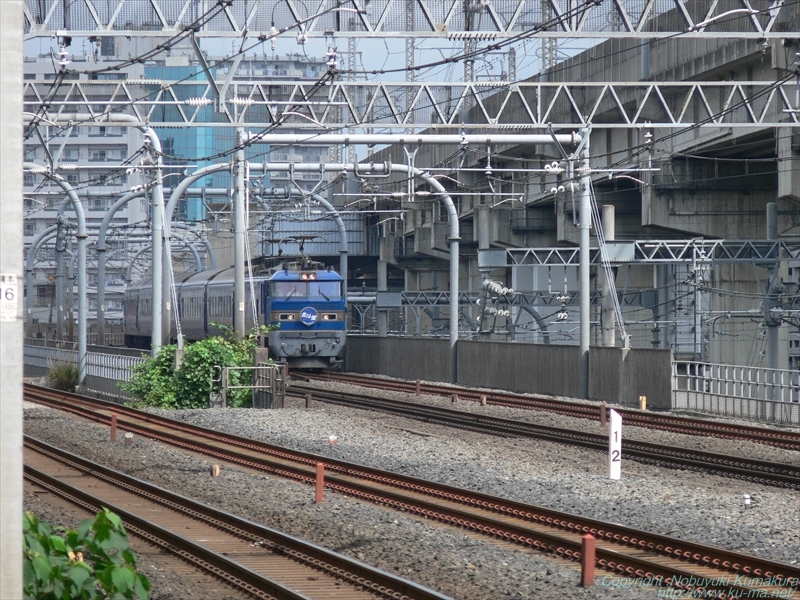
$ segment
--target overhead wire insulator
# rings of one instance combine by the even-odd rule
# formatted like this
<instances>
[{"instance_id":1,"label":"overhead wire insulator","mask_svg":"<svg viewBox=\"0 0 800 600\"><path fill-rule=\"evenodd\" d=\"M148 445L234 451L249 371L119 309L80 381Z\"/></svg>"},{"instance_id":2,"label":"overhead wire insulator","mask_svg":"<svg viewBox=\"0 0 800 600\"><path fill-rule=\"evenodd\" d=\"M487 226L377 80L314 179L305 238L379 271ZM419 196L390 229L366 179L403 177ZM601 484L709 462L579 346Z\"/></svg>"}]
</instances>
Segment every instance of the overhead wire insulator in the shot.
<instances>
[{"instance_id":1,"label":"overhead wire insulator","mask_svg":"<svg viewBox=\"0 0 800 600\"><path fill-rule=\"evenodd\" d=\"M556 175L564 173L565 169L559 165L558 161L552 161L554 162L544 165L544 169L546 173Z\"/></svg>"},{"instance_id":2,"label":"overhead wire insulator","mask_svg":"<svg viewBox=\"0 0 800 600\"><path fill-rule=\"evenodd\" d=\"M277 29L273 21L269 30L269 34L271 39L271 49L274 53L276 46L276 40L278 33Z\"/></svg>"},{"instance_id":3,"label":"overhead wire insulator","mask_svg":"<svg viewBox=\"0 0 800 600\"><path fill-rule=\"evenodd\" d=\"M58 54L59 59L58 63L59 67L63 69L72 62L67 58L69 55L69 51L67 51L65 47L62 46L59 51Z\"/></svg>"},{"instance_id":4,"label":"overhead wire insulator","mask_svg":"<svg viewBox=\"0 0 800 600\"><path fill-rule=\"evenodd\" d=\"M327 65L329 71L336 71L338 64L336 58L336 51L329 51L327 54L328 58Z\"/></svg>"}]
</instances>

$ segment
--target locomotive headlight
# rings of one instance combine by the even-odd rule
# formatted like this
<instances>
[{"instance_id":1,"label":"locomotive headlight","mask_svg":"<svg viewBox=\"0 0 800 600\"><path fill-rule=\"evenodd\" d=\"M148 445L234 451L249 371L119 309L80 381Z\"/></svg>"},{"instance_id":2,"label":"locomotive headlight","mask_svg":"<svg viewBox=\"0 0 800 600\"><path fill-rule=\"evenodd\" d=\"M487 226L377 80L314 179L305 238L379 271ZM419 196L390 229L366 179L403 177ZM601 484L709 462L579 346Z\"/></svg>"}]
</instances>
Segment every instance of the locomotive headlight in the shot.
<instances>
[{"instance_id":1,"label":"locomotive headlight","mask_svg":"<svg viewBox=\"0 0 800 600\"><path fill-rule=\"evenodd\" d=\"M322 316L322 320L331 321L337 320L337 318L338 318L336 313L323 313Z\"/></svg>"},{"instance_id":2,"label":"locomotive headlight","mask_svg":"<svg viewBox=\"0 0 800 600\"><path fill-rule=\"evenodd\" d=\"M292 313L281 313L279 316L279 320L284 321L292 321L296 319L296 315Z\"/></svg>"}]
</instances>

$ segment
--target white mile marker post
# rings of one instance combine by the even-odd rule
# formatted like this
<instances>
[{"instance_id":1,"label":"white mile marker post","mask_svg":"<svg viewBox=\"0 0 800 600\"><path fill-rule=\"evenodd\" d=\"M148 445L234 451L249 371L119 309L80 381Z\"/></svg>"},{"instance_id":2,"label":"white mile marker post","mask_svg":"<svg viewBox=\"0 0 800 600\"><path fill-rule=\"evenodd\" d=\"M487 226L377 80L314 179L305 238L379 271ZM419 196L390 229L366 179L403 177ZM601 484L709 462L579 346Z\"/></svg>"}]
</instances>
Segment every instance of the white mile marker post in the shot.
<instances>
[{"instance_id":1,"label":"white mile marker post","mask_svg":"<svg viewBox=\"0 0 800 600\"><path fill-rule=\"evenodd\" d=\"M620 414L613 409L609 410L610 416L609 443L609 478L616 480L621 479L621 451L622 429L622 419Z\"/></svg>"}]
</instances>

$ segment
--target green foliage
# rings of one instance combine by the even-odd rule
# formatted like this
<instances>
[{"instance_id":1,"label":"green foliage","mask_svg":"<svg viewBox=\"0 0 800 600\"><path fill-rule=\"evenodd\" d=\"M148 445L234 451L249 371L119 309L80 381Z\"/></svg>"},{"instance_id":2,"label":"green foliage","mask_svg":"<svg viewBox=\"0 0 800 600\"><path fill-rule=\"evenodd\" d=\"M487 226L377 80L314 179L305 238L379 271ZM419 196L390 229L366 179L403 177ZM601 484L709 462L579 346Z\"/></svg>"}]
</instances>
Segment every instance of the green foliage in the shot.
<instances>
[{"instance_id":1,"label":"green foliage","mask_svg":"<svg viewBox=\"0 0 800 600\"><path fill-rule=\"evenodd\" d=\"M79 371L77 366L71 364L61 363L54 366L48 373L48 386L54 389L67 392L75 392L77 386L79 381Z\"/></svg>"},{"instance_id":2,"label":"green foliage","mask_svg":"<svg viewBox=\"0 0 800 600\"><path fill-rule=\"evenodd\" d=\"M41 521L32 513L26 512L23 521L24 538L23 557L24 599L53 600L147 599L151 584L146 576L136 570L137 560L129 546L126 532L119 516L104 508L94 519L88 519L82 522L77 530L56 529L64 533L63 537L55 534L49 524Z\"/></svg>"},{"instance_id":3,"label":"green foliage","mask_svg":"<svg viewBox=\"0 0 800 600\"><path fill-rule=\"evenodd\" d=\"M140 407L175 408L177 389L175 378L174 359L176 345L168 345L163 347L156 357L143 356L149 360L132 368L132 379L128 382L119 382L118 386L123 390L133 395L138 400L132 404Z\"/></svg>"},{"instance_id":4,"label":"green foliage","mask_svg":"<svg viewBox=\"0 0 800 600\"><path fill-rule=\"evenodd\" d=\"M174 369L175 345L163 347L157 356L134 368L130 382L119 382L120 388L132 394L137 400L131 404L141 407L152 407L170 409L208 408L210 392L220 392L221 385L219 381L212 381L212 375L219 380L219 370L214 367L248 367L253 365L253 355L259 335L265 335L273 329L264 325L250 332L241 340L236 339L231 327L211 323L223 331L223 335L212 337L186 345L183 359L178 370ZM245 407L253 404L250 390L229 390L227 397L228 407ZM252 379L252 373L248 370L231 372L230 385L245 385Z\"/></svg>"},{"instance_id":5,"label":"green foliage","mask_svg":"<svg viewBox=\"0 0 800 600\"><path fill-rule=\"evenodd\" d=\"M208 406L210 391L218 392L220 388L219 382L214 382L213 389L211 379L214 366L245 366L238 363L232 344L223 338L219 337L210 337L187 346L181 366L175 377L177 386L180 391L175 408L183 409L192 408L202 408ZM229 393L228 398L229 405L234 406L233 397L237 394ZM220 377L215 372L215 378Z\"/></svg>"}]
</instances>

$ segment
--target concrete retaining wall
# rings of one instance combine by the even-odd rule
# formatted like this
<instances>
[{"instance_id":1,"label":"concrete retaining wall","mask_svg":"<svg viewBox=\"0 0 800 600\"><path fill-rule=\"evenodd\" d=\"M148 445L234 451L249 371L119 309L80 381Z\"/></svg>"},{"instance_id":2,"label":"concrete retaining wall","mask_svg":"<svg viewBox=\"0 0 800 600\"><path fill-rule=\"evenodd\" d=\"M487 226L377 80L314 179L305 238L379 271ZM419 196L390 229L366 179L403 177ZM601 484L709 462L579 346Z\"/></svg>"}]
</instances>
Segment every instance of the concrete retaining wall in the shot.
<instances>
[{"instance_id":1,"label":"concrete retaining wall","mask_svg":"<svg viewBox=\"0 0 800 600\"><path fill-rule=\"evenodd\" d=\"M646 396L648 409L669 410L672 405L672 383L671 374L672 354L670 350L652 349L631 349L592 347L590 351L590 399L634 407L638 407L639 396Z\"/></svg>"},{"instance_id":2,"label":"concrete retaining wall","mask_svg":"<svg viewBox=\"0 0 800 600\"><path fill-rule=\"evenodd\" d=\"M117 385L118 381L100 377L87 375L86 382L86 388L84 394L101 399L122 404L127 401L134 400L133 396L121 390Z\"/></svg>"},{"instance_id":3,"label":"concrete retaining wall","mask_svg":"<svg viewBox=\"0 0 800 600\"><path fill-rule=\"evenodd\" d=\"M102 377L87 375L86 384L85 389L80 392L85 395L121 404L130 400L134 400L133 396L121 390L117 385L117 381ZM47 386L46 378L49 370L47 368L24 364L24 377L37 385Z\"/></svg>"},{"instance_id":4,"label":"concrete retaining wall","mask_svg":"<svg viewBox=\"0 0 800 600\"><path fill-rule=\"evenodd\" d=\"M625 386L624 382L623 363L625 350L621 348L601 347L590 347L590 376L589 399L611 403L619 403Z\"/></svg>"},{"instance_id":5,"label":"concrete retaining wall","mask_svg":"<svg viewBox=\"0 0 800 600\"><path fill-rule=\"evenodd\" d=\"M457 344L458 366L458 383L465 386L494 388L518 392L573 397L579 396L579 350L577 346L493 342L461 340ZM591 347L590 352L590 399L628 406L638 406L638 396L646 396L648 408L668 410L672 404L671 351L665 350ZM380 374L404 379L449 382L449 339L361 336L348 336L345 369L350 372ZM116 387L116 380L87 376L87 388L103 399L119 401L129 396ZM45 376L48 369L25 364L25 377Z\"/></svg>"},{"instance_id":6,"label":"concrete retaining wall","mask_svg":"<svg viewBox=\"0 0 800 600\"><path fill-rule=\"evenodd\" d=\"M458 341L458 383L462 385L503 389L518 392L571 396L578 396L579 380L577 368L580 350L575 346L564 346L514 343L467 341Z\"/></svg>"},{"instance_id":7,"label":"concrete retaining wall","mask_svg":"<svg viewBox=\"0 0 800 600\"><path fill-rule=\"evenodd\" d=\"M459 385L503 389L518 392L573 397L579 397L579 348L574 346L471 341L460 340L457 345L458 365L458 381ZM668 350L591 347L590 352L590 399L628 406L638 406L638 396L646 396L648 408L669 410L672 401L671 378L672 352ZM449 382L449 341L441 339L362 336L348 336L345 370L358 373L384 374L399 378Z\"/></svg>"},{"instance_id":8,"label":"concrete retaining wall","mask_svg":"<svg viewBox=\"0 0 800 600\"><path fill-rule=\"evenodd\" d=\"M381 338L373 336L348 336L346 347L345 370L358 373L378 373L393 377L408 379L421 379L431 381L449 381L449 340L443 339L393 337Z\"/></svg>"},{"instance_id":9,"label":"concrete retaining wall","mask_svg":"<svg viewBox=\"0 0 800 600\"><path fill-rule=\"evenodd\" d=\"M45 377L48 375L49 369L42 367L27 364L23 364L23 376L28 379Z\"/></svg>"},{"instance_id":10,"label":"concrete retaining wall","mask_svg":"<svg viewBox=\"0 0 800 600\"><path fill-rule=\"evenodd\" d=\"M628 350L624 360L624 364L620 404L638 407L638 396L646 396L648 409L669 410L672 406L672 379L671 374L672 354L671 350L637 348Z\"/></svg>"}]
</instances>

